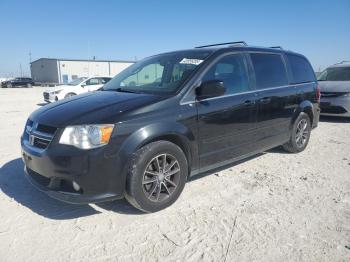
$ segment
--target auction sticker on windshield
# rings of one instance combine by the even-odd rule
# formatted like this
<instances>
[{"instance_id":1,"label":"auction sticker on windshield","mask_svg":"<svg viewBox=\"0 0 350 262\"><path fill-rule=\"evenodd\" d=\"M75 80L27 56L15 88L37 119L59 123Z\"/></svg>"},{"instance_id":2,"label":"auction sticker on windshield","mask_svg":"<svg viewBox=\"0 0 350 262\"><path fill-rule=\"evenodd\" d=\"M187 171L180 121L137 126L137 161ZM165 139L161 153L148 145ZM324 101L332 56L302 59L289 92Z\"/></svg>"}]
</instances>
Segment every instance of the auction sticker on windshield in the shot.
<instances>
[{"instance_id":1,"label":"auction sticker on windshield","mask_svg":"<svg viewBox=\"0 0 350 262\"><path fill-rule=\"evenodd\" d=\"M198 65L204 61L205 60L195 59L183 58L180 62L180 64L189 64Z\"/></svg>"}]
</instances>

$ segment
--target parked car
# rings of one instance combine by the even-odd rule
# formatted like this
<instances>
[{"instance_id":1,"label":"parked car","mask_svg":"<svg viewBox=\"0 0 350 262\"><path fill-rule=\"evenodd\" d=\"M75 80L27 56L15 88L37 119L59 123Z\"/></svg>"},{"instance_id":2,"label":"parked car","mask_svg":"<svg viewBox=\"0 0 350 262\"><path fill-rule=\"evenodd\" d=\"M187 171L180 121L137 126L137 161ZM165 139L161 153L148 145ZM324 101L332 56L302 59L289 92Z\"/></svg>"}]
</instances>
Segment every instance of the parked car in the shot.
<instances>
[{"instance_id":1,"label":"parked car","mask_svg":"<svg viewBox=\"0 0 350 262\"><path fill-rule=\"evenodd\" d=\"M95 91L100 88L105 84L113 78L106 76L97 76L95 77L81 77L74 80L66 85L59 85L54 87L50 87L43 92L43 97L46 102L53 102L67 98L72 96L77 95L88 92Z\"/></svg>"},{"instance_id":2,"label":"parked car","mask_svg":"<svg viewBox=\"0 0 350 262\"><path fill-rule=\"evenodd\" d=\"M33 80L31 78L19 77L17 78L12 79L5 81L4 80L1 84L1 87L4 88L22 87L24 87L31 88L34 84Z\"/></svg>"},{"instance_id":3,"label":"parked car","mask_svg":"<svg viewBox=\"0 0 350 262\"><path fill-rule=\"evenodd\" d=\"M11 78L0 78L0 84L3 82L13 79Z\"/></svg>"},{"instance_id":4,"label":"parked car","mask_svg":"<svg viewBox=\"0 0 350 262\"><path fill-rule=\"evenodd\" d=\"M183 189L187 179L191 176L217 168L281 145L289 152L296 153L304 150L309 141L312 128L317 126L319 118L319 104L320 94L313 69L305 57L294 52L269 48L250 47L241 42L224 47L214 46L167 53L150 57L136 63L116 76L99 91L78 96L42 107L30 115L21 138L22 153L26 176L33 184L53 198L72 203L87 203L111 200L125 197L135 207L146 212L154 212L167 207L176 201Z\"/></svg>"},{"instance_id":5,"label":"parked car","mask_svg":"<svg viewBox=\"0 0 350 262\"><path fill-rule=\"evenodd\" d=\"M320 106L322 115L341 116L350 117L350 62L344 61L329 67L321 73L318 79L321 91L321 102Z\"/></svg>"}]
</instances>

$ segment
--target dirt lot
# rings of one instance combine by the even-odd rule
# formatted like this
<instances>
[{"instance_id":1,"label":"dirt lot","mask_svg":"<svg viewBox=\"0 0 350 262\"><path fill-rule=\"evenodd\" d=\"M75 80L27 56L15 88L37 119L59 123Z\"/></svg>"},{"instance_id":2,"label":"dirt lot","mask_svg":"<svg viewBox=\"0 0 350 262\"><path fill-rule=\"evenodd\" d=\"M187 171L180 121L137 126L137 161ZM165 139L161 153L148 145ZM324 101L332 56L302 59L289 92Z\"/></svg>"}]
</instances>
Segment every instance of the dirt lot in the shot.
<instances>
[{"instance_id":1,"label":"dirt lot","mask_svg":"<svg viewBox=\"0 0 350 262\"><path fill-rule=\"evenodd\" d=\"M27 116L42 104L42 88L27 89L0 89L0 135L1 139L0 158L0 261L201 261L350 261L350 121L331 118L322 119L318 128L314 130L308 148L301 154L287 154L278 149L270 151L211 175L204 175L188 182L179 200L170 208L154 214L142 214L123 201L83 206L65 204L49 198L31 186L23 177L23 164L20 158L19 140Z\"/></svg>"}]
</instances>

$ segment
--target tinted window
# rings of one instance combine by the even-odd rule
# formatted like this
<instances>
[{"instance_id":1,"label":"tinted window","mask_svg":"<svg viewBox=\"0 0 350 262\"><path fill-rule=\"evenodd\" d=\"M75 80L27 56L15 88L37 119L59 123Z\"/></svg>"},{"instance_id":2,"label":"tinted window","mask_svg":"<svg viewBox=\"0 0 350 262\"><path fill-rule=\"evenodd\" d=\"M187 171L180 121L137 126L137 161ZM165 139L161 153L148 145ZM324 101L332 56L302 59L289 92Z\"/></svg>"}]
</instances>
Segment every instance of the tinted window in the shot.
<instances>
[{"instance_id":1,"label":"tinted window","mask_svg":"<svg viewBox=\"0 0 350 262\"><path fill-rule=\"evenodd\" d=\"M178 63L180 64L175 64L173 68L171 73L171 77L172 81L181 81L182 79L186 79L189 75L195 69L197 65L189 63Z\"/></svg>"},{"instance_id":2,"label":"tinted window","mask_svg":"<svg viewBox=\"0 0 350 262\"><path fill-rule=\"evenodd\" d=\"M246 69L245 63L244 56L237 54L233 55L230 55L222 58L212 66L202 79L202 81L216 80L220 80L224 82L224 87L225 85L226 90L225 94L231 94L243 92L249 90L249 84Z\"/></svg>"},{"instance_id":3,"label":"tinted window","mask_svg":"<svg viewBox=\"0 0 350 262\"><path fill-rule=\"evenodd\" d=\"M318 79L318 81L350 81L350 67L331 67L322 72Z\"/></svg>"},{"instance_id":4,"label":"tinted window","mask_svg":"<svg viewBox=\"0 0 350 262\"><path fill-rule=\"evenodd\" d=\"M151 84L159 85L161 82L161 78L163 73L164 67L164 66L159 63L153 63L147 65L134 74L133 74L126 78L122 81L121 86L134 87L136 87Z\"/></svg>"},{"instance_id":5,"label":"tinted window","mask_svg":"<svg viewBox=\"0 0 350 262\"><path fill-rule=\"evenodd\" d=\"M89 79L87 82L86 80L86 85L98 85L99 83L99 79L97 78L93 78Z\"/></svg>"},{"instance_id":6,"label":"tinted window","mask_svg":"<svg viewBox=\"0 0 350 262\"><path fill-rule=\"evenodd\" d=\"M285 68L281 55L277 54L265 54L258 53L250 55L251 57L255 73L256 80L256 84L258 89L268 88L286 85L288 84L287 74Z\"/></svg>"},{"instance_id":7,"label":"tinted window","mask_svg":"<svg viewBox=\"0 0 350 262\"><path fill-rule=\"evenodd\" d=\"M101 80L101 84L104 84L111 80L111 78L102 78Z\"/></svg>"},{"instance_id":8,"label":"tinted window","mask_svg":"<svg viewBox=\"0 0 350 262\"><path fill-rule=\"evenodd\" d=\"M311 66L307 60L301 56L293 55L288 54L287 57L289 61L290 66L292 73L293 79L292 83L299 83L310 82L315 81L315 77L314 72Z\"/></svg>"},{"instance_id":9,"label":"tinted window","mask_svg":"<svg viewBox=\"0 0 350 262\"><path fill-rule=\"evenodd\" d=\"M197 50L193 51L183 51L168 53L150 57L142 60L129 67L117 75L103 87L103 90L118 90L122 92L128 91L126 92L165 94L173 94L182 87L184 82L190 77L190 74L214 51L204 50Z\"/></svg>"}]
</instances>

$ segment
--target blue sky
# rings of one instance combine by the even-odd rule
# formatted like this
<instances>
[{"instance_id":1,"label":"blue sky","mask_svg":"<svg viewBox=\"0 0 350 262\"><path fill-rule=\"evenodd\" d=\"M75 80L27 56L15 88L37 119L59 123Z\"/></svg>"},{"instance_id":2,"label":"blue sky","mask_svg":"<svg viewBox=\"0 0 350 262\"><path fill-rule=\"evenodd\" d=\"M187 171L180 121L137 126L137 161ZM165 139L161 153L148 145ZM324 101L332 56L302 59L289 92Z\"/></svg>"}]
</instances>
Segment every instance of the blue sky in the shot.
<instances>
[{"instance_id":1,"label":"blue sky","mask_svg":"<svg viewBox=\"0 0 350 262\"><path fill-rule=\"evenodd\" d=\"M19 75L20 63L24 72L29 73L29 52L32 52L32 61L41 57L79 58L86 59L95 55L97 59L139 59L154 54L172 50L191 48L197 45L240 40L245 40L248 44L262 46L280 45L287 49L299 52L307 56L316 70L342 60L350 60L350 0L316 1L271 1L256 0L236 1L223 0L203 1L178 0L174 1L140 1L129 0L125 1L68 1L64 0L38 1L0 0L0 76L11 74Z\"/></svg>"}]
</instances>

